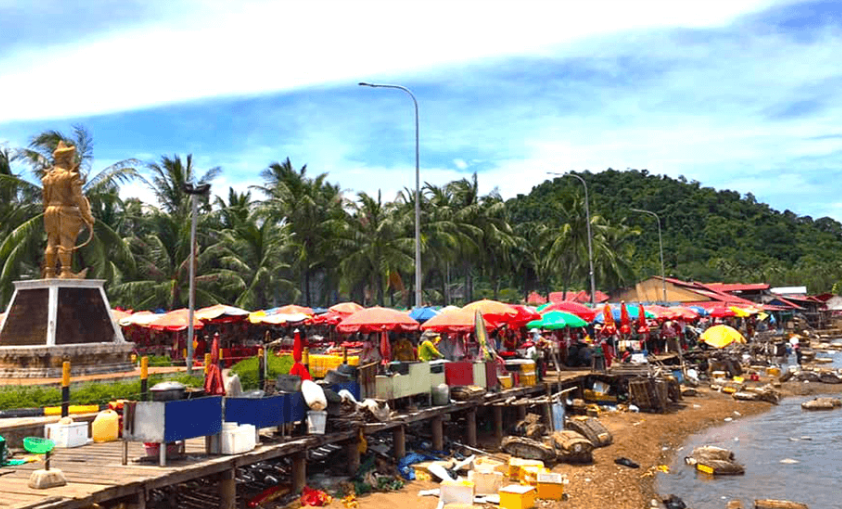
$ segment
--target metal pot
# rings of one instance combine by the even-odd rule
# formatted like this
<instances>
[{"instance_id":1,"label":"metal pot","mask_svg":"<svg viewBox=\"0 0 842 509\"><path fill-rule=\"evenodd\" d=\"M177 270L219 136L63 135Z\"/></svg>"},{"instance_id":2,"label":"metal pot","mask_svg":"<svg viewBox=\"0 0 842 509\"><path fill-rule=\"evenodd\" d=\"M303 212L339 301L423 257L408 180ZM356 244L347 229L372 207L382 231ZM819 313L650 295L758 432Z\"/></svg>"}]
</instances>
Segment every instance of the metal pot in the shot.
<instances>
[{"instance_id":1,"label":"metal pot","mask_svg":"<svg viewBox=\"0 0 842 509\"><path fill-rule=\"evenodd\" d=\"M153 401L172 401L185 399L186 395L186 386L177 382L162 382L157 384L150 389Z\"/></svg>"}]
</instances>

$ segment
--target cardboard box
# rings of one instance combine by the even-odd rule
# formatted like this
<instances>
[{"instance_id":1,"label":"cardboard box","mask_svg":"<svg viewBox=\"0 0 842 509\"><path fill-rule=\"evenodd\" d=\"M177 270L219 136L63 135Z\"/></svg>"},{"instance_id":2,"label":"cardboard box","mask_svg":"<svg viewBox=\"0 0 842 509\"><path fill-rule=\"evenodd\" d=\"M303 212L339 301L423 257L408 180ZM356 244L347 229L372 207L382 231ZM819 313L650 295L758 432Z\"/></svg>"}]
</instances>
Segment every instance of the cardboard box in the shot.
<instances>
[{"instance_id":1,"label":"cardboard box","mask_svg":"<svg viewBox=\"0 0 842 509\"><path fill-rule=\"evenodd\" d=\"M474 482L468 481L443 481L440 485L440 492L439 499L442 504L465 504L472 505L475 493L475 486Z\"/></svg>"}]
</instances>

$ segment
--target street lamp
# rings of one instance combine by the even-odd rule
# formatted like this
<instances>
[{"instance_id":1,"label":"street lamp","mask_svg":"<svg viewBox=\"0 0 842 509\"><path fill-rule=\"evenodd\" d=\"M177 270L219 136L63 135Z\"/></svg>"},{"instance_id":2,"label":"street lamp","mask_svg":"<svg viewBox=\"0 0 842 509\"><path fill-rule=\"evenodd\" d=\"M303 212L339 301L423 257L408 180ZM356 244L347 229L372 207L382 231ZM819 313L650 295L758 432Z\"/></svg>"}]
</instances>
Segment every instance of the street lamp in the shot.
<instances>
[{"instance_id":1,"label":"street lamp","mask_svg":"<svg viewBox=\"0 0 842 509\"><path fill-rule=\"evenodd\" d=\"M593 262L592 240L591 225L589 209L588 187L586 181L581 177L573 173L567 173L547 172L547 174L565 177L567 176L576 178L581 182L584 187L585 193L585 201L586 217L588 241L589 265L589 272L591 291L591 303L594 308L595 306L595 280Z\"/></svg>"},{"instance_id":2,"label":"street lamp","mask_svg":"<svg viewBox=\"0 0 842 509\"><path fill-rule=\"evenodd\" d=\"M422 283L421 260L420 229L420 174L419 151L419 121L418 104L416 99L412 92L407 88L399 85L366 83L361 81L358 86L363 86L375 88L389 88L401 90L408 94L413 100L415 112L415 157L416 167L415 178L416 182L415 193L415 303L416 307L421 307L422 303Z\"/></svg>"},{"instance_id":3,"label":"street lamp","mask_svg":"<svg viewBox=\"0 0 842 509\"><path fill-rule=\"evenodd\" d=\"M651 211L640 209L633 208L630 210L637 212L651 215L655 217L657 221L659 238L660 258L662 279L663 301L665 304L667 301L667 296L665 274L664 264L663 247L661 229L661 224L659 216L655 213Z\"/></svg>"},{"instance_id":4,"label":"street lamp","mask_svg":"<svg viewBox=\"0 0 842 509\"><path fill-rule=\"evenodd\" d=\"M188 375L192 375L193 361L194 352L193 347L194 325L195 291L196 238L198 205L197 200L199 196L203 196L208 194L210 189L210 183L199 184L195 186L191 183L184 183L183 190L186 194L191 195L192 207L191 240L191 250L189 268L189 303L188 324L187 351L187 371Z\"/></svg>"}]
</instances>

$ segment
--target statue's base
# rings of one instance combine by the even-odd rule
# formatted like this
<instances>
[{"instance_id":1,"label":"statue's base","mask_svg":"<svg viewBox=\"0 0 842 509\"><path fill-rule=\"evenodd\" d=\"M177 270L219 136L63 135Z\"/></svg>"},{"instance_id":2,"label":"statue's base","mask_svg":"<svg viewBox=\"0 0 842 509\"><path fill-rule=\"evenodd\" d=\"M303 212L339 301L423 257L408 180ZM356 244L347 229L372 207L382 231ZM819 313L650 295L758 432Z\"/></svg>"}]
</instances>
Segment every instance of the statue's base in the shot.
<instances>
[{"instance_id":1,"label":"statue's base","mask_svg":"<svg viewBox=\"0 0 842 509\"><path fill-rule=\"evenodd\" d=\"M61 376L63 361L70 361L73 375L98 374L131 371L132 367L129 360L134 344L125 342L119 327L113 321L109 304L101 280L79 280L46 279L15 282L15 290L0 332L0 378L55 378Z\"/></svg>"},{"instance_id":2,"label":"statue's base","mask_svg":"<svg viewBox=\"0 0 842 509\"><path fill-rule=\"evenodd\" d=\"M45 489L67 485L67 481L65 476L62 471L58 469L44 470L33 470L28 483L28 486L32 489Z\"/></svg>"},{"instance_id":3,"label":"statue's base","mask_svg":"<svg viewBox=\"0 0 842 509\"><path fill-rule=\"evenodd\" d=\"M73 376L128 372L135 370L129 359L134 347L134 343L96 343L75 345L26 347L0 347L0 378L60 378L62 374L62 365L64 361L70 361Z\"/></svg>"}]
</instances>

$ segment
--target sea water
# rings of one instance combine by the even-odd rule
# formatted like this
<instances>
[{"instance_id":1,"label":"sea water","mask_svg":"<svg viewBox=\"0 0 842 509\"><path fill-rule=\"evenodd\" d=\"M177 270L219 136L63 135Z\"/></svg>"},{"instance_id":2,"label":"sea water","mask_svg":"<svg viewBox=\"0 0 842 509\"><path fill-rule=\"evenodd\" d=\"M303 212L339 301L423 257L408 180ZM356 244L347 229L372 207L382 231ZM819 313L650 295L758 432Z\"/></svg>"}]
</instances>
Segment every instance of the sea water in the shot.
<instances>
[{"instance_id":1,"label":"sea water","mask_svg":"<svg viewBox=\"0 0 842 509\"><path fill-rule=\"evenodd\" d=\"M801 403L814 397L789 397L763 414L745 418L735 415L732 421L692 436L675 454L668 474L658 473L656 491L663 495L674 494L682 498L688 507L695 509L723 509L728 500L739 499L745 507L753 507L754 499L779 499L805 503L811 508L842 508L842 409L827 411L805 411L800 408ZM745 475L715 477L699 472L684 463L684 459L694 448L703 445L713 445L734 451L737 461L745 465ZM842 363L842 354L835 354L832 367Z\"/></svg>"}]
</instances>

